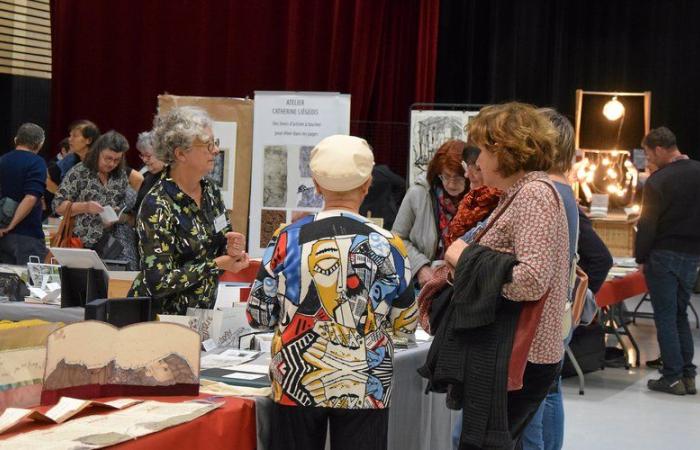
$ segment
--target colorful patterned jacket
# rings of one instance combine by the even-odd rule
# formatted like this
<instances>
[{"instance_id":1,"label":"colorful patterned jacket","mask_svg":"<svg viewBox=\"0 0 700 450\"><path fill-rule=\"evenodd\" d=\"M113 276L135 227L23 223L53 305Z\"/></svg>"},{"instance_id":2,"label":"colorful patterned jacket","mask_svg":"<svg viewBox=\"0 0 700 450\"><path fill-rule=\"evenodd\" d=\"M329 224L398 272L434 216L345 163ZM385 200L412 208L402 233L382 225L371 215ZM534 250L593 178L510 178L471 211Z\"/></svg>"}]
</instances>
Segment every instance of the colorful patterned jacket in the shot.
<instances>
[{"instance_id":1,"label":"colorful patterned jacket","mask_svg":"<svg viewBox=\"0 0 700 450\"><path fill-rule=\"evenodd\" d=\"M276 232L266 251L248 303L248 320L253 327L275 330L270 371L275 401L283 405L356 409L381 409L389 406L393 365L393 344L391 334L413 333L417 324L417 312L406 250L401 239L369 222L366 218L349 212L325 211L312 216L308 216Z\"/></svg>"}]
</instances>

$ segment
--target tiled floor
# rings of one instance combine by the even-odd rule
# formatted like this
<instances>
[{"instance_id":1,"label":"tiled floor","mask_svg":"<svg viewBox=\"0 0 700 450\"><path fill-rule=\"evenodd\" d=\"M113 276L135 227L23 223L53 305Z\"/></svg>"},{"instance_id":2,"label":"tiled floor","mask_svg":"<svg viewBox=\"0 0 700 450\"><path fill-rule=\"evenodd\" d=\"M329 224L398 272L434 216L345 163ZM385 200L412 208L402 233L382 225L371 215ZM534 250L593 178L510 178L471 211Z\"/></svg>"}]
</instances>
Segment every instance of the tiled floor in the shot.
<instances>
[{"instance_id":1,"label":"tiled floor","mask_svg":"<svg viewBox=\"0 0 700 450\"><path fill-rule=\"evenodd\" d=\"M578 395L578 379L574 377L565 379L563 384L566 420L564 450L582 450L633 449L637 450L686 449L700 449L700 395L677 396L649 391L646 387L647 379L659 376L658 372L644 367L644 361L658 357L658 348L652 319L638 319L636 325L631 325L631 331L640 346L642 367L628 370L620 368L610 368L585 375L585 396ZM700 331L695 326L695 318L690 314L696 349L695 363L700 366ZM700 312L700 297L696 295L691 300L696 309ZM632 310L638 301L628 300L626 305ZM645 302L642 311L651 311L649 303Z\"/></svg>"}]
</instances>

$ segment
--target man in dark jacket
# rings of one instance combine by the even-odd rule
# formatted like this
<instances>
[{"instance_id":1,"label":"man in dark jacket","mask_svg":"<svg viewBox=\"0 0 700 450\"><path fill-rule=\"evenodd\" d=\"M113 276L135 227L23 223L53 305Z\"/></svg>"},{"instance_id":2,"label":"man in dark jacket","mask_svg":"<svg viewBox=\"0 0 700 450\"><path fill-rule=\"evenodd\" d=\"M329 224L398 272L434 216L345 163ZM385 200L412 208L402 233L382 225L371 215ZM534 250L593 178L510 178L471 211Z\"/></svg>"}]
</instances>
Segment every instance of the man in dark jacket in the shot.
<instances>
[{"instance_id":1,"label":"man in dark jacket","mask_svg":"<svg viewBox=\"0 0 700 450\"><path fill-rule=\"evenodd\" d=\"M18 130L15 140L15 150L4 155L0 160L0 191L5 199L11 199L17 206L9 222L0 226L0 263L23 265L27 263L30 256L38 256L42 261L47 252L42 224L42 206L41 199L45 190L47 169L44 160L37 155L44 142L45 136L42 128L32 123L24 123Z\"/></svg>"},{"instance_id":2,"label":"man in dark jacket","mask_svg":"<svg viewBox=\"0 0 700 450\"><path fill-rule=\"evenodd\" d=\"M648 381L649 389L678 395L695 394L696 367L693 363L694 345L687 314L687 307L700 260L700 162L691 160L679 151L674 134L666 126L651 130L641 141L648 161L659 168L648 180L644 189L642 208L635 245L635 255L637 263L642 264L651 299L657 332L657 337L663 362L662 378Z\"/></svg>"}]
</instances>

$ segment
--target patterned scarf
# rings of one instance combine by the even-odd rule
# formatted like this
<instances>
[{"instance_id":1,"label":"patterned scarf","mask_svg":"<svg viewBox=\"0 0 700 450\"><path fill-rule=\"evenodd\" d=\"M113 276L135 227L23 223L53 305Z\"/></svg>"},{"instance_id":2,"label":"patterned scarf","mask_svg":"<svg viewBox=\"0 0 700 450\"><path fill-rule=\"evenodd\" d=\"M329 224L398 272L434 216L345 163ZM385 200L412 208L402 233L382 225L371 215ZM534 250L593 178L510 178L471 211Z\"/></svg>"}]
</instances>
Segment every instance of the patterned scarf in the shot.
<instances>
[{"instance_id":1,"label":"patterned scarf","mask_svg":"<svg viewBox=\"0 0 700 450\"><path fill-rule=\"evenodd\" d=\"M467 193L459 204L459 208L454 218L450 223L445 238L445 246L446 248L487 217L496 207L502 194L498 189L483 186L476 189L471 190Z\"/></svg>"},{"instance_id":2,"label":"patterned scarf","mask_svg":"<svg viewBox=\"0 0 700 450\"><path fill-rule=\"evenodd\" d=\"M438 247L435 259L440 260L444 259L445 250L447 247L446 242L449 232L449 227L451 222L457 211L457 205L452 199L444 190L442 186L437 185L433 187L437 200L437 213L440 236L441 237L438 243Z\"/></svg>"}]
</instances>

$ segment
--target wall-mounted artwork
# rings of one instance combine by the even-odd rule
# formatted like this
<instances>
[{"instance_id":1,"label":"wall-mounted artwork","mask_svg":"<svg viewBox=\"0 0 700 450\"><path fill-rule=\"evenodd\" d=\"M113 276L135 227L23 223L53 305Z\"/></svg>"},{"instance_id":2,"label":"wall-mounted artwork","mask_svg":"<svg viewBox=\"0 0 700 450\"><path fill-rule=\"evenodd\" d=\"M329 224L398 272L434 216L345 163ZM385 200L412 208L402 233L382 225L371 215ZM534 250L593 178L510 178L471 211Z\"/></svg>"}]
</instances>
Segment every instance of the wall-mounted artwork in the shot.
<instances>
[{"instance_id":1,"label":"wall-mounted artwork","mask_svg":"<svg viewBox=\"0 0 700 450\"><path fill-rule=\"evenodd\" d=\"M250 226L248 250L252 257L261 257L276 229L283 223L291 223L302 214L312 214L323 208L323 198L315 189L310 168L311 153L315 145L324 138L333 134L349 134L350 102L349 95L315 92L255 92L253 161L251 173Z\"/></svg>"},{"instance_id":2,"label":"wall-mounted artwork","mask_svg":"<svg viewBox=\"0 0 700 450\"><path fill-rule=\"evenodd\" d=\"M469 121L478 114L478 110L415 110L411 110L410 124L410 134L409 173L408 179L411 184L419 177L426 173L428 165L434 154L442 144L449 140L457 139L467 141L467 133L465 128Z\"/></svg>"}]
</instances>

